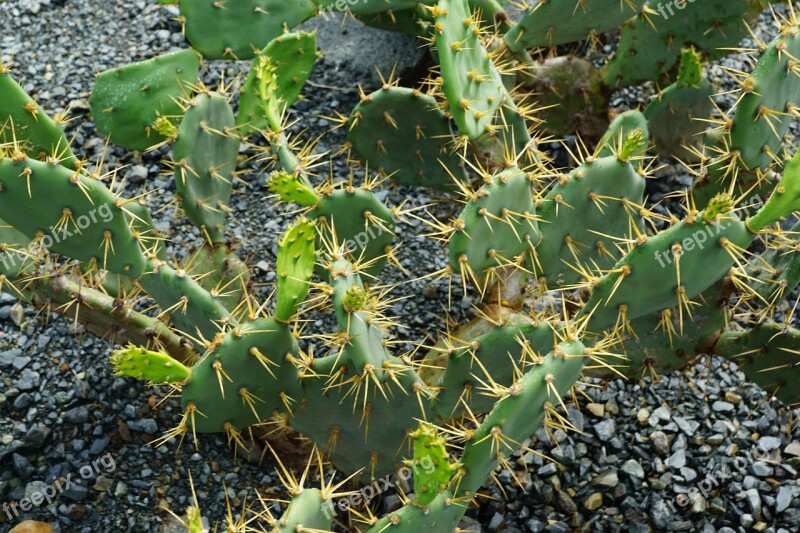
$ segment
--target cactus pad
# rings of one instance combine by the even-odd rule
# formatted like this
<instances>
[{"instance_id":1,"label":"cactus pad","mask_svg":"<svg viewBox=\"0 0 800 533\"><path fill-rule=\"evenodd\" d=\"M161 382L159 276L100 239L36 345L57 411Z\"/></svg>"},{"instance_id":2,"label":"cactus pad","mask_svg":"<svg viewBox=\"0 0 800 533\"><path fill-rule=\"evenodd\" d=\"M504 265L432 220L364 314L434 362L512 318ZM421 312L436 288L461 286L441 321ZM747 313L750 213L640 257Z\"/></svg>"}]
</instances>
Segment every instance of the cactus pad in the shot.
<instances>
[{"instance_id":1,"label":"cactus pad","mask_svg":"<svg viewBox=\"0 0 800 533\"><path fill-rule=\"evenodd\" d=\"M145 273L139 280L140 284L162 309L169 310L175 326L180 330L194 337L202 336L206 339L213 339L220 330L221 325L230 321L230 312L224 307L221 295L214 296L200 285L189 273L182 269L176 270L166 264L156 262L151 270Z\"/></svg>"},{"instance_id":2,"label":"cactus pad","mask_svg":"<svg viewBox=\"0 0 800 533\"><path fill-rule=\"evenodd\" d=\"M455 186L452 179L466 180L466 176L463 162L458 154L454 153L454 140L448 117L439 108L435 99L416 90L398 87L387 86L363 98L351 114L348 137L356 152L368 163L370 168L390 177L399 184L427 186L451 191Z\"/></svg>"},{"instance_id":3,"label":"cactus pad","mask_svg":"<svg viewBox=\"0 0 800 533\"><path fill-rule=\"evenodd\" d=\"M638 215L638 211L644 200L645 180L641 173L635 169L631 163L614 156L586 161L567 176L562 177L548 193L539 209L542 242L537 246L536 252L546 280L551 288L571 285L594 272L612 267L620 257L615 242L636 235L635 226L641 231L644 223Z\"/></svg>"},{"instance_id":4,"label":"cactus pad","mask_svg":"<svg viewBox=\"0 0 800 533\"><path fill-rule=\"evenodd\" d=\"M176 187L185 214L204 234L213 244L224 241L224 228L233 186L233 175L237 162L239 141L234 130L235 120L233 112L225 97L217 93L199 94L190 101L174 145L174 167Z\"/></svg>"},{"instance_id":5,"label":"cactus pad","mask_svg":"<svg viewBox=\"0 0 800 533\"><path fill-rule=\"evenodd\" d=\"M391 212L370 190L351 188L334 190L328 195L322 196L317 206L308 213L309 217L318 222L318 230L328 242L333 242L332 238L335 234L337 245L344 245L349 258L354 262L358 262L365 267L361 270L369 277L376 277L386 263L386 257L394 237L393 231L395 226ZM325 248L319 244L318 249Z\"/></svg>"},{"instance_id":6,"label":"cactus pad","mask_svg":"<svg viewBox=\"0 0 800 533\"><path fill-rule=\"evenodd\" d=\"M536 209L532 198L531 183L528 176L516 167L492 177L474 195L463 210L456 223L456 228L450 239L450 268L479 285L483 284L488 270L512 262L519 256L530 252L539 241L541 236L536 219Z\"/></svg>"},{"instance_id":7,"label":"cactus pad","mask_svg":"<svg viewBox=\"0 0 800 533\"><path fill-rule=\"evenodd\" d=\"M303 217L294 223L286 232L278 245L276 268L277 280L277 300L275 316L278 321L284 322L289 320L296 312L307 296L309 289L309 283L314 270L316 258L315 242L317 237L314 224Z\"/></svg>"},{"instance_id":8,"label":"cactus pad","mask_svg":"<svg viewBox=\"0 0 800 533\"><path fill-rule=\"evenodd\" d=\"M167 139L155 127L157 119L183 114L178 100L187 96L190 85L196 83L199 70L199 57L192 50L183 50L103 72L97 78L91 94L91 109L98 131L116 144L129 149L145 150Z\"/></svg>"},{"instance_id":9,"label":"cactus pad","mask_svg":"<svg viewBox=\"0 0 800 533\"><path fill-rule=\"evenodd\" d=\"M598 69L587 60L572 56L549 58L541 64L536 64L533 73L535 80L532 88L535 92L541 117L547 130L555 134L562 134L576 132L585 137L595 139L605 132L609 124L608 111L610 95L600 77Z\"/></svg>"},{"instance_id":10,"label":"cactus pad","mask_svg":"<svg viewBox=\"0 0 800 533\"><path fill-rule=\"evenodd\" d=\"M594 331L600 331L614 325L622 314L629 320L654 313L678 305L686 309L687 301L701 293L729 272L735 261L736 250L748 248L754 237L736 214L731 212L706 220L706 212L680 222L637 245L620 260L609 273L603 276L583 309L583 313L593 313L589 328ZM652 279L660 279L659 284L653 284Z\"/></svg>"},{"instance_id":11,"label":"cactus pad","mask_svg":"<svg viewBox=\"0 0 800 533\"><path fill-rule=\"evenodd\" d=\"M736 106L734 119L730 135L730 150L737 150L743 163L750 169L765 168L774 163L771 154L780 154L784 137L793 121L792 111L800 104L800 75L796 71L797 58L800 57L800 37L796 30L792 33L787 32L775 39L761 55L752 73L744 85L744 94Z\"/></svg>"},{"instance_id":12,"label":"cactus pad","mask_svg":"<svg viewBox=\"0 0 800 533\"><path fill-rule=\"evenodd\" d=\"M180 11L185 23L184 29L188 42L207 59L217 59L240 60L252 59L258 51L284 32L284 27L292 28L314 16L316 7L312 0L241 0L222 2L215 0L180 0Z\"/></svg>"},{"instance_id":13,"label":"cactus pad","mask_svg":"<svg viewBox=\"0 0 800 533\"><path fill-rule=\"evenodd\" d=\"M94 263L100 268L131 277L138 277L145 270L145 257L128 224L125 214L117 205L117 198L99 181L61 166L26 158L13 160L0 158L0 211L7 222L48 250L88 263Z\"/></svg>"},{"instance_id":14,"label":"cactus pad","mask_svg":"<svg viewBox=\"0 0 800 533\"><path fill-rule=\"evenodd\" d=\"M735 362L748 378L767 390L788 405L800 404L800 380L797 375L800 370L800 331L793 328L785 328L775 324L759 326L747 332L725 332L715 348L716 353Z\"/></svg>"},{"instance_id":15,"label":"cactus pad","mask_svg":"<svg viewBox=\"0 0 800 533\"><path fill-rule=\"evenodd\" d=\"M746 21L761 12L760 2L752 0L706 0L694 2L682 2L682 9L675 9L675 3L648 0L647 5L649 12L632 18L623 25L619 44L615 56L603 69L603 77L607 85L614 87L631 85L638 82L658 79L667 73L678 61L682 47L692 44L711 58L726 54L723 49L735 47L748 33Z\"/></svg>"},{"instance_id":16,"label":"cactus pad","mask_svg":"<svg viewBox=\"0 0 800 533\"><path fill-rule=\"evenodd\" d=\"M116 376L125 376L147 381L154 384L173 383L178 383L188 380L191 374L191 370L178 361L166 354L147 350L136 346L129 346L114 352L111 357L111 362Z\"/></svg>"},{"instance_id":17,"label":"cactus pad","mask_svg":"<svg viewBox=\"0 0 800 533\"><path fill-rule=\"evenodd\" d=\"M290 360L298 355L298 347L290 329L273 319L258 319L238 327L230 332L193 367L191 377L182 389L183 409L196 410L191 426L198 432L224 432L227 425L239 431L272 417L274 412L285 412L300 396L300 384L299 371Z\"/></svg>"},{"instance_id":18,"label":"cactus pad","mask_svg":"<svg viewBox=\"0 0 800 533\"><path fill-rule=\"evenodd\" d=\"M496 391L488 389L490 386L505 387L510 386L514 380L515 372L524 371L528 366L536 363L537 354L547 354L553 347L554 334L549 323L535 325L517 317L511 319L513 323L500 327L496 327L478 337L462 340L467 346L455 350L447 358L444 372L437 384L440 390L435 398L434 407L440 417L444 420L456 418L466 409L476 415L489 412L497 400Z\"/></svg>"},{"instance_id":19,"label":"cactus pad","mask_svg":"<svg viewBox=\"0 0 800 533\"><path fill-rule=\"evenodd\" d=\"M263 109L263 96L267 96L270 105L278 116L296 101L316 62L318 55L315 34L299 32L281 35L270 42L254 59L241 93L237 122L244 136L256 130L268 129L269 125Z\"/></svg>"},{"instance_id":20,"label":"cactus pad","mask_svg":"<svg viewBox=\"0 0 800 533\"><path fill-rule=\"evenodd\" d=\"M500 108L505 105L514 105L506 90L500 75L490 58L480 39L477 25L479 21L473 15L467 0L440 0L436 13L434 37L441 65L442 77L444 81L442 88L450 105L451 112L460 132L475 141L493 130Z\"/></svg>"},{"instance_id":21,"label":"cactus pad","mask_svg":"<svg viewBox=\"0 0 800 533\"><path fill-rule=\"evenodd\" d=\"M40 106L26 94L22 88L0 64L0 143L6 144L15 142L20 143L23 151L35 159L45 160L52 158L56 159L63 165L73 169L77 168L78 162L70 148L68 141L61 126L48 116Z\"/></svg>"},{"instance_id":22,"label":"cactus pad","mask_svg":"<svg viewBox=\"0 0 800 533\"><path fill-rule=\"evenodd\" d=\"M587 39L617 27L627 20L641 12L646 0L627 0L620 2L604 0L541 0L528 7L521 19L506 33L505 40L510 49L516 51L536 47L550 47Z\"/></svg>"}]
</instances>

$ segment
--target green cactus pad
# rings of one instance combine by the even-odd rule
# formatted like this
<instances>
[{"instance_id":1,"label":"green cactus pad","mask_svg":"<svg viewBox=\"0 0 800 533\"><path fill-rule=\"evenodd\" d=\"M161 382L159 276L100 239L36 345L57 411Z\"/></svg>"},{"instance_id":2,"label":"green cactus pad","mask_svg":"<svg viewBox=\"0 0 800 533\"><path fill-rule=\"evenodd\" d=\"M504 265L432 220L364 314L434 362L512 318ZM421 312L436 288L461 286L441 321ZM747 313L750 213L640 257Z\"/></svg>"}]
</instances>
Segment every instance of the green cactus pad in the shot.
<instances>
[{"instance_id":1,"label":"green cactus pad","mask_svg":"<svg viewBox=\"0 0 800 533\"><path fill-rule=\"evenodd\" d=\"M596 157L605 157L615 155L617 150L633 131L640 130L646 139L650 137L647 119L639 110L629 110L617 115L611 123L608 129L599 142L595 154ZM633 154L634 156L643 155L646 151L646 143L639 151Z\"/></svg>"},{"instance_id":2,"label":"green cactus pad","mask_svg":"<svg viewBox=\"0 0 800 533\"><path fill-rule=\"evenodd\" d=\"M28 96L22 88L0 64L0 143L7 144L15 142L19 143L23 151L35 159L44 160L51 158L57 159L62 165L76 170L78 162L60 125L50 118L38 104Z\"/></svg>"},{"instance_id":3,"label":"green cactus pad","mask_svg":"<svg viewBox=\"0 0 800 533\"><path fill-rule=\"evenodd\" d=\"M532 198L531 183L528 176L516 167L492 177L489 182L482 186L464 208L456 223L456 230L451 236L449 246L450 266L456 273L465 274L470 271L469 279L483 285L487 271L532 250L541 237L535 217L536 209Z\"/></svg>"},{"instance_id":4,"label":"green cactus pad","mask_svg":"<svg viewBox=\"0 0 800 533\"><path fill-rule=\"evenodd\" d=\"M207 59L250 60L272 40L284 33L285 26L291 29L315 15L316 5L310 0L241 0L222 2L215 0L180 0L180 12L184 20L184 32L189 43Z\"/></svg>"},{"instance_id":5,"label":"green cactus pad","mask_svg":"<svg viewBox=\"0 0 800 533\"><path fill-rule=\"evenodd\" d=\"M675 9L675 3L648 0L647 7L651 13L633 17L622 26L620 41L615 56L603 69L603 80L612 87L632 85L639 82L658 79L664 75L677 63L682 47L692 44L712 58L727 54L726 48L736 47L748 34L746 21L751 20L761 11L762 5L758 0L707 0L685 3L681 9Z\"/></svg>"},{"instance_id":6,"label":"green cactus pad","mask_svg":"<svg viewBox=\"0 0 800 533\"><path fill-rule=\"evenodd\" d=\"M661 373L671 372L683 368L695 357L709 352L727 323L728 312L726 307L718 305L719 291L713 287L694 300L697 305L692 305L692 320L684 320L682 330L679 318L679 310L675 307L632 320L629 333L621 344L620 352L625 354L628 360L618 368L623 374L638 378L649 376L652 372ZM608 376L608 372L603 373Z\"/></svg>"},{"instance_id":7,"label":"green cactus pad","mask_svg":"<svg viewBox=\"0 0 800 533\"><path fill-rule=\"evenodd\" d=\"M771 165L774 161L770 154L781 154L784 138L794 120L791 111L800 104L800 76L795 70L797 59L800 55L800 37L796 27L793 33L786 32L774 40L761 55L751 75L746 81L743 97L738 101L730 134L730 150L738 150L741 161L750 169L764 169Z\"/></svg>"},{"instance_id":8,"label":"green cactus pad","mask_svg":"<svg viewBox=\"0 0 800 533\"><path fill-rule=\"evenodd\" d=\"M410 365L397 358L387 359L385 366L374 369L379 384L367 377L357 387L353 380L360 376L345 355L334 354L322 359L316 359L314 369L321 377L303 379L304 394L302 402L289 421L292 428L304 434L323 449L341 472L349 474L361 471L366 478L379 478L395 471L405 453L405 446L400 446L408 434L417 428L417 420L427 418L421 407L425 405L416 394L425 387ZM341 371L332 381L326 375ZM392 378L381 368L392 368Z\"/></svg>"},{"instance_id":9,"label":"green cactus pad","mask_svg":"<svg viewBox=\"0 0 800 533\"><path fill-rule=\"evenodd\" d=\"M782 298L791 294L800 282L800 233L800 221L788 231L781 231L770 244L769 248L756 258L752 259L748 270L749 275L761 282L753 285L753 289L765 302L776 303Z\"/></svg>"},{"instance_id":10,"label":"green cactus pad","mask_svg":"<svg viewBox=\"0 0 800 533\"><path fill-rule=\"evenodd\" d=\"M787 22L781 29L781 35L766 47L751 75L742 81L742 95L738 102L728 131L706 136L705 145L712 147L705 152L716 157L707 164L708 173L694 183L692 193L696 205L702 207L717 194L729 191L735 176L734 195L747 193L768 196L774 187L777 176L770 168L775 166L784 156L782 147L784 138L792 122L792 117L797 105L796 96L800 88L800 77L795 72L795 58L800 51L800 38L797 27Z\"/></svg>"},{"instance_id":11,"label":"green cactus pad","mask_svg":"<svg viewBox=\"0 0 800 533\"><path fill-rule=\"evenodd\" d=\"M276 412L286 412L301 396L299 371L287 356L298 357L298 347L290 329L273 318L251 321L232 330L193 367L191 377L181 390L184 409L191 405L197 412L193 419L192 426L198 432L224 432L228 424L235 429L241 431L254 424L268 420Z\"/></svg>"},{"instance_id":12,"label":"green cactus pad","mask_svg":"<svg viewBox=\"0 0 800 533\"><path fill-rule=\"evenodd\" d=\"M412 467L414 472L414 492L416 503L422 506L428 505L435 500L437 496L447 488L452 477L459 467L457 463L450 463L445 439L440 435L436 426L421 421L419 428L408 436L412 439L413 453L413 459L405 462L406 466Z\"/></svg>"},{"instance_id":13,"label":"green cactus pad","mask_svg":"<svg viewBox=\"0 0 800 533\"><path fill-rule=\"evenodd\" d=\"M788 405L800 404L800 378L797 373L800 369L800 331L794 328L787 328L774 324L759 326L746 332L725 332L715 348L717 354L736 362L741 370L748 378L762 387Z\"/></svg>"},{"instance_id":14,"label":"green cactus pad","mask_svg":"<svg viewBox=\"0 0 800 533\"><path fill-rule=\"evenodd\" d=\"M62 166L29 159L12 160L0 158L0 210L5 220L17 229L49 250L88 263L96 263L100 268L131 277L138 277L145 270L145 257L128 224L125 214L117 205L117 199L100 181L70 170Z\"/></svg>"},{"instance_id":15,"label":"green cactus pad","mask_svg":"<svg viewBox=\"0 0 800 533\"><path fill-rule=\"evenodd\" d=\"M335 512L331 501L325 498L322 492L315 488L303 488L301 493L293 497L288 507L277 523L271 533L299 533L306 532L311 533L332 531L332 522Z\"/></svg>"},{"instance_id":16,"label":"green cactus pad","mask_svg":"<svg viewBox=\"0 0 800 533\"><path fill-rule=\"evenodd\" d=\"M215 297L205 289L184 270L176 270L166 264L155 264L153 269L145 273L139 280L143 288L158 304L161 309L168 310L176 327L188 335L196 338L201 336L208 340L212 339L219 333L221 325L230 321L230 313L224 306L220 296Z\"/></svg>"},{"instance_id":17,"label":"green cactus pad","mask_svg":"<svg viewBox=\"0 0 800 533\"><path fill-rule=\"evenodd\" d=\"M498 462L498 453L512 454L524 439L529 437L541 426L545 416L545 404L558 405L560 397L568 392L580 376L584 366L586 349L581 342L562 342L539 363L526 372L524 376L516 382L514 392L500 400L481 424L465 447L462 456L462 476L458 479L459 494L472 495L478 490ZM506 439L501 447L490 435L499 429Z\"/></svg>"},{"instance_id":18,"label":"green cactus pad","mask_svg":"<svg viewBox=\"0 0 800 533\"><path fill-rule=\"evenodd\" d=\"M31 243L30 239L21 232L15 229L5 221L0 218L0 276L4 276L9 279L13 280L30 272L35 263L35 257L31 257L28 247Z\"/></svg>"},{"instance_id":19,"label":"green cactus pad","mask_svg":"<svg viewBox=\"0 0 800 533\"><path fill-rule=\"evenodd\" d=\"M500 327L496 327L477 337L463 340L466 346L455 350L447 359L444 373L436 385L440 389L435 399L434 408L441 419L446 420L456 418L465 411L478 415L490 411L497 400L486 387L493 384L507 387L513 383L515 371L523 371L534 362L532 354L547 354L554 347L554 333L549 323L534 325L518 316L510 318L511 324Z\"/></svg>"},{"instance_id":20,"label":"green cactus pad","mask_svg":"<svg viewBox=\"0 0 800 533\"><path fill-rule=\"evenodd\" d=\"M275 171L270 176L267 182L270 192L277 195L282 201L291 202L304 207L313 207L319 202L319 198L313 189L300 180L298 176L292 175L285 171Z\"/></svg>"},{"instance_id":21,"label":"green cactus pad","mask_svg":"<svg viewBox=\"0 0 800 533\"><path fill-rule=\"evenodd\" d=\"M648 120L654 143L660 154L669 154L685 162L692 162L698 158L690 148L700 149L703 139L702 134L709 124L704 121L709 118L713 109L712 95L716 92L709 82L701 81L697 86L671 85L659 93L643 112Z\"/></svg>"},{"instance_id":22,"label":"green cactus pad","mask_svg":"<svg viewBox=\"0 0 800 533\"><path fill-rule=\"evenodd\" d=\"M267 129L271 127L264 112L262 96L268 97L269 101L268 105L278 117L297 100L318 58L316 39L314 34L302 32L284 34L274 39L253 59L253 63L241 91L237 123L243 135L247 135L255 131Z\"/></svg>"},{"instance_id":23,"label":"green cactus pad","mask_svg":"<svg viewBox=\"0 0 800 533\"><path fill-rule=\"evenodd\" d=\"M386 86L362 99L351 114L348 138L357 154L368 163L369 168L391 177L397 184L426 186L444 190L455 189L454 179L466 180L466 172L460 156L454 152L454 138L447 115L439 108L435 99L416 90L398 87Z\"/></svg>"},{"instance_id":24,"label":"green cactus pad","mask_svg":"<svg viewBox=\"0 0 800 533\"><path fill-rule=\"evenodd\" d=\"M676 306L680 299L685 301L698 295L727 274L734 264L734 259L722 243L744 249L748 248L754 238L745 225L734 213L722 214L717 221L705 221L704 213L700 213L691 221L683 220L636 246L616 264L613 270L601 278L581 314L593 313L588 328L593 331L601 331L615 324L621 311L621 306L626 306L626 318L630 320ZM673 249L674 244L680 244L683 251L679 253L680 275L680 287ZM653 279L659 279L659 284L653 284ZM683 320L690 320L689 316L685 315Z\"/></svg>"},{"instance_id":25,"label":"green cactus pad","mask_svg":"<svg viewBox=\"0 0 800 533\"><path fill-rule=\"evenodd\" d=\"M539 208L540 221L539 228L542 234L542 240L535 250L549 288L568 286L581 281L584 277L580 272L595 276L597 271L611 268L620 257L615 245L619 239L635 238L634 225L643 230L644 222L638 215L639 208L644 202L645 178L628 162L612 156L586 161L568 175L560 179L548 193Z\"/></svg>"},{"instance_id":26,"label":"green cactus pad","mask_svg":"<svg viewBox=\"0 0 800 533\"><path fill-rule=\"evenodd\" d=\"M250 280L250 269L226 244L217 244L213 245L206 243L193 253L186 256L179 266L194 278L200 286L221 303L226 310L232 312L238 308L244 297Z\"/></svg>"},{"instance_id":27,"label":"green cactus pad","mask_svg":"<svg viewBox=\"0 0 800 533\"><path fill-rule=\"evenodd\" d=\"M316 258L316 230L313 223L302 217L288 229L279 243L276 263L277 289L276 320L283 322L290 320L305 300L310 288L309 283L314 270Z\"/></svg>"},{"instance_id":28,"label":"green cactus pad","mask_svg":"<svg viewBox=\"0 0 800 533\"><path fill-rule=\"evenodd\" d=\"M238 151L240 143L235 131L235 118L229 103L223 95L213 93L199 94L189 102L174 145L174 171L177 192L181 199L181 205L187 216L213 244L224 242L224 229L233 186L233 175L237 163Z\"/></svg>"},{"instance_id":29,"label":"green cactus pad","mask_svg":"<svg viewBox=\"0 0 800 533\"><path fill-rule=\"evenodd\" d=\"M500 75L481 42L477 28L477 20L473 15L467 0L440 0L436 12L436 29L434 36L444 82L442 88L449 103L451 112L460 132L475 140L492 131L498 118L498 113L502 106L514 105L506 90Z\"/></svg>"},{"instance_id":30,"label":"green cactus pad","mask_svg":"<svg viewBox=\"0 0 800 533\"><path fill-rule=\"evenodd\" d=\"M329 194L322 196L317 206L307 213L309 217L318 222L317 227L327 241L331 242L331 234L335 233L338 244L344 246L350 260L365 265L361 272L370 278L377 277L387 261L385 257L395 237L393 233L395 226L391 212L370 190L349 188L335 190ZM324 245L318 244L317 249L324 249Z\"/></svg>"},{"instance_id":31,"label":"green cactus pad","mask_svg":"<svg viewBox=\"0 0 800 533\"><path fill-rule=\"evenodd\" d=\"M585 59L572 56L549 58L541 64L535 64L533 74L535 80L532 87L536 94L540 117L544 120L543 126L550 132L555 134L578 133L585 138L596 139L605 132L609 124L608 112L610 93L603 83L597 68Z\"/></svg>"},{"instance_id":32,"label":"green cactus pad","mask_svg":"<svg viewBox=\"0 0 800 533\"><path fill-rule=\"evenodd\" d=\"M422 36L427 35L431 22L429 15L423 8L396 9L392 9L372 14L354 14L359 21L368 26L389 31L405 33L414 36Z\"/></svg>"},{"instance_id":33,"label":"green cactus pad","mask_svg":"<svg viewBox=\"0 0 800 533\"><path fill-rule=\"evenodd\" d=\"M151 351L132 345L114 352L111 357L111 361L115 376L127 376L155 384L170 383L180 383L186 381L191 376L191 370L165 353Z\"/></svg>"},{"instance_id":34,"label":"green cactus pad","mask_svg":"<svg viewBox=\"0 0 800 533\"><path fill-rule=\"evenodd\" d=\"M537 47L553 47L559 45L588 39L594 34L600 34L618 27L624 22L642 11L646 0L626 0L621 2L604 0L540 0L529 6L517 23L512 26L505 36L505 41L510 50L517 51Z\"/></svg>"},{"instance_id":35,"label":"green cactus pad","mask_svg":"<svg viewBox=\"0 0 800 533\"><path fill-rule=\"evenodd\" d=\"M106 71L98 75L91 96L91 110L98 131L119 146L143 151L167 139L153 127L158 117L171 117L183 114L178 100L188 96L190 85L196 83L199 71L199 57L192 50L183 50Z\"/></svg>"}]
</instances>

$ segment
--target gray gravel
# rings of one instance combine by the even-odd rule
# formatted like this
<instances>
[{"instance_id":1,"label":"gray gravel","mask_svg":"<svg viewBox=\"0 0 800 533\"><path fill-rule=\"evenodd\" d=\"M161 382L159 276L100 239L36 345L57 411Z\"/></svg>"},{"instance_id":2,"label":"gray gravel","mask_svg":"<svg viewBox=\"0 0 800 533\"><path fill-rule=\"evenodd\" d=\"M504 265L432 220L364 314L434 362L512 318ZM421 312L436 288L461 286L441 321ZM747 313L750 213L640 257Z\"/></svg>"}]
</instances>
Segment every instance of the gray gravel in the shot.
<instances>
[{"instance_id":1,"label":"gray gravel","mask_svg":"<svg viewBox=\"0 0 800 533\"><path fill-rule=\"evenodd\" d=\"M579 410L571 406L569 418L582 434L538 432L528 446L559 461L557 465L528 452L518 460L519 472L498 475L507 499L493 486L486 491L495 498L470 511L461 526L468 531L766 531L800 531L800 492L796 469L800 467L800 431L791 413L744 380L734 366L712 358L685 372L668 375L658 382L615 381L585 390L588 397ZM281 491L271 462L258 463L259 452L235 459L222 436L202 436L200 450L188 443L178 452L174 443L156 448L146 445L180 420L178 401L160 401L165 391L112 377L107 359L113 345L89 335L73 335L68 320L44 316L0 293L0 503L18 501L62 477L81 478L87 464L100 466L53 501L23 516L52 523L58 531L178 531L166 507L181 513L190 501L188 475L191 471L205 515L215 520L225 516L225 491L235 509L253 498L253 489ZM152 1L42 0L21 11L22 3L0 2L0 57L13 67L23 86L51 113L69 109L75 118L69 129L79 152L97 161L105 148L88 117L88 97L94 73L185 46L171 9L157 9ZM321 117L337 110L346 115L357 101L356 82L371 90L379 83L373 64L388 72L396 62L406 75L422 53L411 39L364 29L353 22L320 26L319 40L325 53L293 113L304 120L293 129L313 138L333 125ZM290 217L271 202L264 202L263 168L255 164L241 175L232 204L230 236L253 265L257 283L273 282L274 243ZM420 340L442 328L447 288L440 283L432 290L394 270L385 281L400 284L397 295L425 295L398 303L394 314L405 318L409 328L395 332L402 340ZM106 156L107 165L124 167L129 195L156 188L155 206L164 206L175 192L169 179L159 174L165 151L139 156L111 147ZM444 267L445 255L437 244L421 238L422 227L401 224L401 261L413 277ZM167 208L156 223L176 239L171 251L180 257L198 237L197 231ZM669 167L647 189L655 201L668 190L689 184L678 168ZM204 74L206 83L235 79L247 66L212 63ZM391 206L410 196L422 203L432 200L424 191L401 189L386 193ZM454 287L455 319L464 320L472 303ZM689 491L719 472L731 472L712 492ZM629 107L646 97L646 91L621 91L617 103ZM319 149L336 151L344 139L342 131L326 135ZM759 445L770 459L750 462L740 471L736 466ZM340 177L347 171L339 161L325 171ZM436 208L437 217L454 215L452 204ZM0 532L15 524L0 511ZM723 64L741 68L741 59L728 58ZM714 67L710 75L723 81L721 69ZM103 457L113 459L114 468L103 467ZM385 498L381 505L392 507L397 498Z\"/></svg>"}]
</instances>

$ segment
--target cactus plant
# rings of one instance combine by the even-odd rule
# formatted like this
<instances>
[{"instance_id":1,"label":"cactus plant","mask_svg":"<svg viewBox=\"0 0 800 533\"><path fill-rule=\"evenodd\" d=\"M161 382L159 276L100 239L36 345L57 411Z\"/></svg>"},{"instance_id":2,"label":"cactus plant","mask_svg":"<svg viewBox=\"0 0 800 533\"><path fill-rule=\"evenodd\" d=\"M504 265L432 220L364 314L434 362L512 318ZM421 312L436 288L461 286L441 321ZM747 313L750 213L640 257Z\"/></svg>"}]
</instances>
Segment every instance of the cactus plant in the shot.
<instances>
[{"instance_id":1,"label":"cactus plant","mask_svg":"<svg viewBox=\"0 0 800 533\"><path fill-rule=\"evenodd\" d=\"M324 478L322 462L363 481L432 461L432 470L414 474L415 495L384 516L352 510L367 531L454 530L480 488L540 426L563 426L558 411L583 374L633 374L680 368L696 354L716 353L740 363L742 371L786 402L797 402L797 330L780 320L779 302L797 285L797 232L781 229L800 208L800 153L789 160L780 156L798 82L792 53L800 25L792 16L780 22L780 36L764 49L753 74L747 77L733 117L699 143L697 119L707 114L710 88L701 77L700 52L686 48L677 81L658 94L648 110L619 113L594 148L578 142L571 171L555 168L541 150L531 109L515 84L530 75L529 47L595 37L626 20L617 54L579 94L591 96L618 84L667 76L691 30L717 28L694 44L708 57L743 33L741 19L759 2L694 3L679 16L648 28L651 2L626 2L599 17L599 2L579 2L575 26L562 29L552 23L573 3L553 1L530 9L517 24L503 17L503 3L460 0L364 2L352 10L363 17L413 10L400 26L426 32L441 65L420 88L401 88L390 80L339 122L348 128L348 144L379 176L357 184L353 173L322 180L313 175L314 145L301 150L287 137L285 111L296 101L318 55L313 34L282 32L333 3L253 1L227 6L205 0L180 0L189 42L209 58L255 58L235 112L222 88L213 92L197 81L197 54L188 50L99 75L92 108L101 133L132 149L172 144L172 168L182 210L201 233L203 243L180 264L172 261L146 205L106 186L99 171L90 174L69 150L62 131L2 71L0 89L12 104L0 105L4 120L0 156L0 287L46 309L75 309L92 331L118 333L121 347L110 357L115 373L180 390L184 417L161 441L220 432L237 448L245 445L244 432L256 424L294 429L310 442L322 487L306 486L310 465L297 482L287 464L279 467L293 499L279 519L268 510L257 515L274 531L324 531L333 528L337 489ZM458 217L427 222L447 248L447 265L430 276L455 278L476 301L475 317L417 353L400 353L391 338L390 289L379 285L383 270L393 263L394 234L403 209L386 207L376 189L387 175L399 183L449 189L462 204ZM257 133L264 137L269 191L301 213L277 243L275 301L266 307L250 293L249 270L226 240L226 220L241 142ZM652 159L650 136L664 156L696 155L700 175L677 218L654 205L644 195ZM332 310L335 331L310 333L324 353L312 354L304 328L308 314ZM152 317L134 311L139 292L155 301L161 313ZM562 293L559 311L536 298L551 289ZM196 502L185 523L203 528ZM765 196L752 203L752 184ZM670 116L681 126L664 132Z\"/></svg>"}]
</instances>

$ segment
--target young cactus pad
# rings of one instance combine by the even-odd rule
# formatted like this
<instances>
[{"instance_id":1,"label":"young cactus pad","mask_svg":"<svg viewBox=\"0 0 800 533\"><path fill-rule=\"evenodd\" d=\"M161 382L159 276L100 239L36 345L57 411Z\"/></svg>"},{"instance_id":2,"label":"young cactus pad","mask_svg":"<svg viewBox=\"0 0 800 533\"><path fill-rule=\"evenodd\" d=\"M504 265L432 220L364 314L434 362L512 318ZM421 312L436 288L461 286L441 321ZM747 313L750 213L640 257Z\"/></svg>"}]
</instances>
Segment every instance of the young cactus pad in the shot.
<instances>
[{"instance_id":1,"label":"young cactus pad","mask_svg":"<svg viewBox=\"0 0 800 533\"><path fill-rule=\"evenodd\" d=\"M129 346L114 352L111 357L111 362L116 376L127 376L157 384L168 383L180 383L186 381L191 374L191 370L165 353L151 351L134 346Z\"/></svg>"},{"instance_id":2,"label":"young cactus pad","mask_svg":"<svg viewBox=\"0 0 800 533\"><path fill-rule=\"evenodd\" d=\"M316 231L314 223L302 217L288 229L279 243L276 266L277 282L277 302L275 316L278 321L287 322L296 312L305 299L308 293L316 259Z\"/></svg>"},{"instance_id":3,"label":"young cactus pad","mask_svg":"<svg viewBox=\"0 0 800 533\"><path fill-rule=\"evenodd\" d=\"M285 109L293 105L298 98L319 56L315 35L311 33L298 32L284 34L271 41L254 59L242 90L237 118L242 134L247 135L258 130L275 129L277 124L270 124L270 120L278 119Z\"/></svg>"},{"instance_id":4,"label":"young cactus pad","mask_svg":"<svg viewBox=\"0 0 800 533\"><path fill-rule=\"evenodd\" d=\"M269 177L267 183L270 192L278 196L281 201L291 202L304 207L314 207L319 201L319 197L315 191L296 176L282 170L271 173Z\"/></svg>"},{"instance_id":5,"label":"young cactus pad","mask_svg":"<svg viewBox=\"0 0 800 533\"><path fill-rule=\"evenodd\" d=\"M448 487L451 479L460 466L456 463L450 463L445 439L439 433L436 426L421 421L420 427L409 435L413 445L413 459L404 463L414 470L414 492L417 504L423 506L428 505L442 492Z\"/></svg>"}]
</instances>

